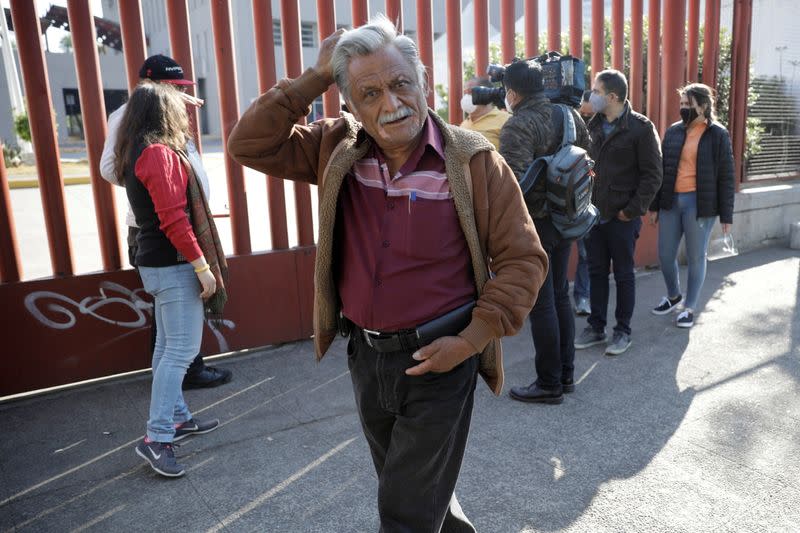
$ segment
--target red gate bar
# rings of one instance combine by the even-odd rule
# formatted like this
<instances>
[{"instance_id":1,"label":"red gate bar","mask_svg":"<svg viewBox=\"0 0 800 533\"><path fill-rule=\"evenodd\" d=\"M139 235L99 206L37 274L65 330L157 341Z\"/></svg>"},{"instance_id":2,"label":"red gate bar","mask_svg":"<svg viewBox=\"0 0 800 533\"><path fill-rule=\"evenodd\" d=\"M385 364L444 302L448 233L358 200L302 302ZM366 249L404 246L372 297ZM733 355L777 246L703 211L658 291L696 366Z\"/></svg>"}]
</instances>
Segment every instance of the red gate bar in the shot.
<instances>
[{"instance_id":1,"label":"red gate bar","mask_svg":"<svg viewBox=\"0 0 800 533\"><path fill-rule=\"evenodd\" d=\"M638 112L642 112L643 89L643 0L631 0L631 31L630 54L630 70L629 87L631 106Z\"/></svg>"},{"instance_id":2,"label":"red gate bar","mask_svg":"<svg viewBox=\"0 0 800 533\"><path fill-rule=\"evenodd\" d=\"M526 57L533 57L539 55L539 42L538 19L538 0L525 0L524 11L524 27L525 53Z\"/></svg>"},{"instance_id":3,"label":"red gate bar","mask_svg":"<svg viewBox=\"0 0 800 533\"><path fill-rule=\"evenodd\" d=\"M317 0L317 13L319 40L320 46L324 39L336 31L335 5L333 0ZM331 85L323 95L323 106L325 117L338 117L340 110L340 98L339 93L335 85Z\"/></svg>"},{"instance_id":4,"label":"red gate bar","mask_svg":"<svg viewBox=\"0 0 800 533\"><path fill-rule=\"evenodd\" d=\"M448 118L451 124L459 125L463 119L463 112L460 105L460 101L462 94L463 73L461 34L461 0L447 0L445 8L446 12L446 25L448 56L448 99L450 103L448 107Z\"/></svg>"},{"instance_id":5,"label":"red gate bar","mask_svg":"<svg viewBox=\"0 0 800 533\"><path fill-rule=\"evenodd\" d=\"M129 91L133 90L139 81L139 71L146 58L145 37L140 0L123 0L118 3L121 32Z\"/></svg>"},{"instance_id":6,"label":"red gate bar","mask_svg":"<svg viewBox=\"0 0 800 533\"><path fill-rule=\"evenodd\" d=\"M428 76L427 85L428 87L427 98L428 107L435 108L434 86L435 87L433 60L433 40L432 17L432 7L431 0L416 0L417 16L417 43L421 60L425 66Z\"/></svg>"},{"instance_id":7,"label":"red gate bar","mask_svg":"<svg viewBox=\"0 0 800 533\"><path fill-rule=\"evenodd\" d=\"M624 0L613 0L612 5L612 25L611 29L612 33L612 64L613 68L623 72L624 66Z\"/></svg>"},{"instance_id":8,"label":"red gate bar","mask_svg":"<svg viewBox=\"0 0 800 533\"><path fill-rule=\"evenodd\" d=\"M188 12L188 6L186 0L167 0L166 9L172 58L183 68L185 78L195 81L193 70L193 61L192 46L190 37L191 33ZM196 106L186 105L193 138L198 151L201 151L201 140L198 109ZM184 88L190 95L197 96L196 87L192 85Z\"/></svg>"},{"instance_id":9,"label":"red gate bar","mask_svg":"<svg viewBox=\"0 0 800 533\"><path fill-rule=\"evenodd\" d=\"M719 44L720 4L720 0L706 0L703 55L703 69L702 82L715 89L717 84Z\"/></svg>"},{"instance_id":10,"label":"red gate bar","mask_svg":"<svg viewBox=\"0 0 800 533\"><path fill-rule=\"evenodd\" d=\"M292 78L299 77L303 69L301 51L299 7L298 0L281 0L281 21L285 68L287 77ZM309 184L298 182L293 182L295 201L298 240L299 246L309 246L314 245L312 213Z\"/></svg>"},{"instance_id":11,"label":"red gate bar","mask_svg":"<svg viewBox=\"0 0 800 533\"><path fill-rule=\"evenodd\" d=\"M561 51L561 0L548 0L548 50L557 51Z\"/></svg>"},{"instance_id":12,"label":"red gate bar","mask_svg":"<svg viewBox=\"0 0 800 533\"><path fill-rule=\"evenodd\" d=\"M660 84L656 81L660 79L660 35L661 33L660 0L649 0L648 9L648 19L649 17L648 32L647 79L648 78L646 104L646 113L649 119L655 124L657 129L660 127L660 111L661 107L660 94Z\"/></svg>"},{"instance_id":13,"label":"red gate bar","mask_svg":"<svg viewBox=\"0 0 800 533\"><path fill-rule=\"evenodd\" d=\"M399 33L403 33L403 25L402 0L386 0L386 15L396 26Z\"/></svg>"},{"instance_id":14,"label":"red gate bar","mask_svg":"<svg viewBox=\"0 0 800 533\"><path fill-rule=\"evenodd\" d=\"M699 41L700 0L689 0L689 7L687 29L688 33L687 40L687 66L686 81L691 82L698 81L698 63Z\"/></svg>"},{"instance_id":15,"label":"red gate bar","mask_svg":"<svg viewBox=\"0 0 800 533\"><path fill-rule=\"evenodd\" d=\"M71 243L64 200L64 184L60 166L60 159L52 110L52 101L50 88L41 41L40 21L37 15L35 3L28 0L11 0L11 12L25 88L26 103L35 155L44 215L49 245L52 269L55 276L72 275L74 270L71 254Z\"/></svg>"},{"instance_id":16,"label":"red gate bar","mask_svg":"<svg viewBox=\"0 0 800 533\"><path fill-rule=\"evenodd\" d=\"M502 60L504 64L508 64L515 56L515 4L514 0L501 0L500 10L501 22L501 40Z\"/></svg>"},{"instance_id":17,"label":"red gate bar","mask_svg":"<svg viewBox=\"0 0 800 533\"><path fill-rule=\"evenodd\" d=\"M583 59L583 33L582 0L570 0L570 40L569 53L576 58Z\"/></svg>"},{"instance_id":18,"label":"red gate bar","mask_svg":"<svg viewBox=\"0 0 800 533\"><path fill-rule=\"evenodd\" d=\"M260 93L265 93L276 84L275 61L271 0L253 0L253 14L257 72ZM287 218L285 200L284 180L266 175L267 187L268 211L272 249L285 249L289 248L288 237Z\"/></svg>"},{"instance_id":19,"label":"red gate bar","mask_svg":"<svg viewBox=\"0 0 800 533\"><path fill-rule=\"evenodd\" d=\"M750 52L752 24L752 0L735 0L733 14L731 79L730 118L729 130L731 134L733 149L737 191L745 178L744 152L746 137L747 99L749 80Z\"/></svg>"},{"instance_id":20,"label":"red gate bar","mask_svg":"<svg viewBox=\"0 0 800 533\"><path fill-rule=\"evenodd\" d=\"M243 169L229 154L227 148L227 140L232 129L238 120L239 112L237 87L229 0L211 0L211 14L220 101L220 113L231 220L234 254L239 255L250 254L251 247L248 211Z\"/></svg>"},{"instance_id":21,"label":"red gate bar","mask_svg":"<svg viewBox=\"0 0 800 533\"><path fill-rule=\"evenodd\" d=\"M682 0L677 2L665 2L663 13L664 22L663 35L662 62L661 123L660 132L662 137L668 126L679 118L679 108L676 90L684 84L685 66L684 58L685 50L685 34L684 30L685 18L685 4Z\"/></svg>"},{"instance_id":22,"label":"red gate bar","mask_svg":"<svg viewBox=\"0 0 800 533\"><path fill-rule=\"evenodd\" d=\"M111 185L100 176L99 165L107 132L106 123L106 112L101 81L94 19L90 11L88 0L74 0L68 3L67 8L79 89L79 95L82 115L96 217L100 242L103 266L106 271L121 269L121 252L117 229L115 201Z\"/></svg>"},{"instance_id":23,"label":"red gate bar","mask_svg":"<svg viewBox=\"0 0 800 533\"><path fill-rule=\"evenodd\" d=\"M474 17L475 59L475 72L477 77L485 76L489 62L489 39L488 35L489 21L489 17L488 4L487 0L473 0Z\"/></svg>"},{"instance_id":24,"label":"red gate bar","mask_svg":"<svg viewBox=\"0 0 800 533\"><path fill-rule=\"evenodd\" d=\"M19 259L19 252L16 240L16 234L14 220L11 205L10 193L7 175L3 157L0 157L0 283L15 282L21 279L21 267ZM4 146L0 141L0 152Z\"/></svg>"},{"instance_id":25,"label":"red gate bar","mask_svg":"<svg viewBox=\"0 0 800 533\"><path fill-rule=\"evenodd\" d=\"M369 5L368 0L352 0L351 4L352 14L352 23L353 29L367 23L369 19Z\"/></svg>"},{"instance_id":26,"label":"red gate bar","mask_svg":"<svg viewBox=\"0 0 800 533\"><path fill-rule=\"evenodd\" d=\"M600 72L605 69L605 61L604 56L605 52L604 29L604 5L603 0L592 0L591 11L592 20L591 29L592 41L591 52L591 69L593 78Z\"/></svg>"}]
</instances>

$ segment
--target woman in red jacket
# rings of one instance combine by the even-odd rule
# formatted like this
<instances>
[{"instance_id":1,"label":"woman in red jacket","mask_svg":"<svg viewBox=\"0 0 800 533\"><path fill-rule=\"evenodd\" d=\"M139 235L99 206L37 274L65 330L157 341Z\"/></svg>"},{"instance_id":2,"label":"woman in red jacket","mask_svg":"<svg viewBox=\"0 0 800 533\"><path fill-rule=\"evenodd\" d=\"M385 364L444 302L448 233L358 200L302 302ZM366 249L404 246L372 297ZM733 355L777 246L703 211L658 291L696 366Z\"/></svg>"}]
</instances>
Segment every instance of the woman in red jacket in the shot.
<instances>
[{"instance_id":1,"label":"woman in red jacket","mask_svg":"<svg viewBox=\"0 0 800 533\"><path fill-rule=\"evenodd\" d=\"M223 252L204 196L184 153L189 136L189 124L185 106L188 97L174 85L144 81L132 93L120 126L121 135L116 146L116 176L122 176L139 231L135 261L145 290L154 297L154 317L158 330L152 362L153 379L146 437L136 446L136 453L148 461L154 470L163 476L176 477L184 475L184 467L176 462L172 442L193 434L210 432L218 426L218 420L202 422L193 418L183 398L181 384L187 368L200 348L205 309L217 314L221 312L226 297L222 281L227 269Z\"/></svg>"}]
</instances>

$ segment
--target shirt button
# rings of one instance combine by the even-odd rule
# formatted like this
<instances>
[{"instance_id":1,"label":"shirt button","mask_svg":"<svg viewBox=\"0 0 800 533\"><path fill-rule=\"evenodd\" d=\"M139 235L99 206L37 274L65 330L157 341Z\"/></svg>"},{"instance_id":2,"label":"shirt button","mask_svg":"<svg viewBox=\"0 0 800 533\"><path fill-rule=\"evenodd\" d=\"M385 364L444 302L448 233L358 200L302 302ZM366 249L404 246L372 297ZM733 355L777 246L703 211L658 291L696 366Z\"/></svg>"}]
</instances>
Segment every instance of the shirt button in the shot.
<instances>
[{"instance_id":1,"label":"shirt button","mask_svg":"<svg viewBox=\"0 0 800 533\"><path fill-rule=\"evenodd\" d=\"M382 284L382 282L379 278L375 283L376 287L380 287Z\"/></svg>"},{"instance_id":2,"label":"shirt button","mask_svg":"<svg viewBox=\"0 0 800 533\"><path fill-rule=\"evenodd\" d=\"M386 240L382 242L382 247L384 248L388 248L390 245L389 241L386 241Z\"/></svg>"},{"instance_id":3,"label":"shirt button","mask_svg":"<svg viewBox=\"0 0 800 533\"><path fill-rule=\"evenodd\" d=\"M394 201L389 201L387 204L387 208L391 210L394 209L395 206Z\"/></svg>"}]
</instances>

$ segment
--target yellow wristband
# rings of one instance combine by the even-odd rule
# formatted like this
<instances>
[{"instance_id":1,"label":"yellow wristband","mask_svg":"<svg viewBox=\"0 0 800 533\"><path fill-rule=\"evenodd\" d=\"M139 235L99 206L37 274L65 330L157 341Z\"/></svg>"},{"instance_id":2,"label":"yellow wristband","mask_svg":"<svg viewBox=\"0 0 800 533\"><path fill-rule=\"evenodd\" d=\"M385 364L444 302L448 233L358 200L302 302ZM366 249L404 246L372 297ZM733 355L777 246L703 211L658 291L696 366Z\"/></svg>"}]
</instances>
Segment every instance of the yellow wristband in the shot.
<instances>
[{"instance_id":1,"label":"yellow wristband","mask_svg":"<svg viewBox=\"0 0 800 533\"><path fill-rule=\"evenodd\" d=\"M204 266L198 268L194 268L195 273L201 273L211 269L209 264L205 264Z\"/></svg>"}]
</instances>

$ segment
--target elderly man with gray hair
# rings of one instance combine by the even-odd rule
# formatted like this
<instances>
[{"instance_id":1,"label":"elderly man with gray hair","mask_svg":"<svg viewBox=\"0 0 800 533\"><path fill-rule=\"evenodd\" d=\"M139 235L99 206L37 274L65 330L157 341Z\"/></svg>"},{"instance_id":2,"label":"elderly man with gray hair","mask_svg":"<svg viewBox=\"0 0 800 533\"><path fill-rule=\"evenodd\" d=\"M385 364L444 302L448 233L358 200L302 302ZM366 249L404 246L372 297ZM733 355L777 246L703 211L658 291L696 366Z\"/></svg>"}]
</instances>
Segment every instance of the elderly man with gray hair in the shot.
<instances>
[{"instance_id":1,"label":"elderly man with gray hair","mask_svg":"<svg viewBox=\"0 0 800 533\"><path fill-rule=\"evenodd\" d=\"M317 359L325 354L338 332L349 337L347 351L356 404L378 477L378 505L381 532L474 531L453 495L468 436L477 376L481 375L497 395L503 382L500 337L517 333L533 303L547 270L547 260L511 170L483 136L444 123L426 104L426 73L413 40L399 34L387 18L380 16L352 31L340 30L323 41L317 63L294 80L284 79L254 102L231 133L227 148L240 163L268 174L319 185L319 238L315 268L314 343ZM309 105L335 81L351 113L301 126Z\"/></svg>"}]
</instances>

